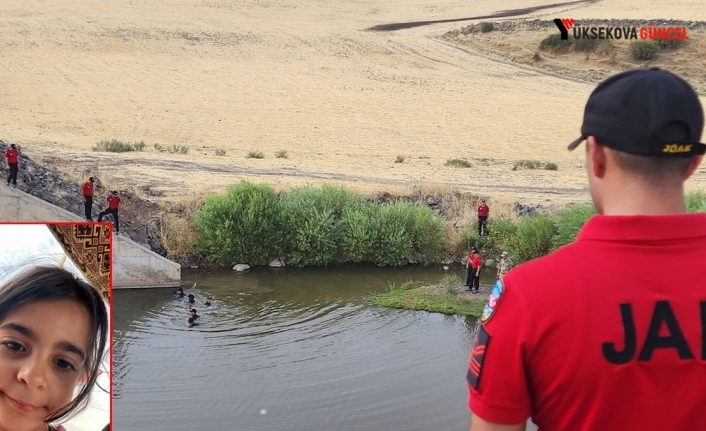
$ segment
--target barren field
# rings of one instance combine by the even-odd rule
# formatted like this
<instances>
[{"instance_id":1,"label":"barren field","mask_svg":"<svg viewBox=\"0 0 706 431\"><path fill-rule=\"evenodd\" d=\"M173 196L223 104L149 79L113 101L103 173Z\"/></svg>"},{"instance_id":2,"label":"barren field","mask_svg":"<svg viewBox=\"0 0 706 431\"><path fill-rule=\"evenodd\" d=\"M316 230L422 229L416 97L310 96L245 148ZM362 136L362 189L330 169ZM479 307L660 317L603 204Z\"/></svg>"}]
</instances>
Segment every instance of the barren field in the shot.
<instances>
[{"instance_id":1,"label":"barren field","mask_svg":"<svg viewBox=\"0 0 706 431\"><path fill-rule=\"evenodd\" d=\"M116 188L146 182L164 194L157 199L173 202L223 189L244 177L284 188L306 182L339 181L365 192L386 191L401 193L415 186L446 187L487 195L494 200L560 203L587 198L582 151L568 152L565 145L578 136L584 104L595 84L578 76L560 77L545 69L517 63L442 39L443 34L481 20L448 22L392 31L366 31L371 26L402 22L444 20L490 15L503 11L540 6L554 2L517 0L498 2L447 0L124 0L108 2L101 0L5 0L0 5L0 139L20 144L27 155L51 165L78 182L92 173ZM701 1L604 0L599 2L575 2L499 19L605 18L706 20L706 8ZM146 142L142 152L108 153L90 150L102 139ZM515 162L526 159L557 163L558 171L513 169ZM189 146L187 155L156 151L153 144ZM453 158L468 159L472 168L446 167L444 162ZM706 185L706 168L690 181L691 189ZM263 151L264 159L246 158L249 151ZM289 158L275 158L278 150L286 150Z\"/></svg>"}]
</instances>

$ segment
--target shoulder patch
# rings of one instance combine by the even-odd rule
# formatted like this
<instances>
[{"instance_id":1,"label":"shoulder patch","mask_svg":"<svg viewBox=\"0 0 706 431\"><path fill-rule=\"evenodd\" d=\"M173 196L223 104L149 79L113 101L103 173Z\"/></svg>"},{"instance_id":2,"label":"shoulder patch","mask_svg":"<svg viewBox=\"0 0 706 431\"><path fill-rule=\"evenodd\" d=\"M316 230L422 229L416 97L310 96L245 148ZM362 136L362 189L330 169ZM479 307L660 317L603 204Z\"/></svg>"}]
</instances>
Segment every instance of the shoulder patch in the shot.
<instances>
[{"instance_id":1,"label":"shoulder patch","mask_svg":"<svg viewBox=\"0 0 706 431\"><path fill-rule=\"evenodd\" d=\"M472 352L471 352L467 376L467 380L472 387L477 391L481 375L482 365L486 350L489 344L490 336L482 325L480 325L479 333L476 338Z\"/></svg>"},{"instance_id":2,"label":"shoulder patch","mask_svg":"<svg viewBox=\"0 0 706 431\"><path fill-rule=\"evenodd\" d=\"M504 292L504 286L502 280L497 280L496 284L492 290L487 303L484 307L483 313L480 318L481 323L485 323L489 321L492 317L499 303Z\"/></svg>"}]
</instances>

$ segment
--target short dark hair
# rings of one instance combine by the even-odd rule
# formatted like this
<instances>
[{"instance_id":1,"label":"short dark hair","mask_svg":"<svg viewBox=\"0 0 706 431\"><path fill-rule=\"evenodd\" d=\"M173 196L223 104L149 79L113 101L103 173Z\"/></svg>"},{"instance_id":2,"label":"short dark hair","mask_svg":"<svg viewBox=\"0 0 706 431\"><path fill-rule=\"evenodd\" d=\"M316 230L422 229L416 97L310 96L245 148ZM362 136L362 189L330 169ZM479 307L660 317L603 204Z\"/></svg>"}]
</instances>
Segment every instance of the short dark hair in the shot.
<instances>
[{"instance_id":1,"label":"short dark hair","mask_svg":"<svg viewBox=\"0 0 706 431\"><path fill-rule=\"evenodd\" d=\"M196 309L192 308L191 310L190 308L190 312L192 312L196 313L197 312Z\"/></svg>"},{"instance_id":2,"label":"short dark hair","mask_svg":"<svg viewBox=\"0 0 706 431\"><path fill-rule=\"evenodd\" d=\"M194 323L194 320L191 316L188 320L188 323Z\"/></svg>"},{"instance_id":3,"label":"short dark hair","mask_svg":"<svg viewBox=\"0 0 706 431\"><path fill-rule=\"evenodd\" d=\"M664 184L666 180L675 180L682 179L686 172L692 160L693 156L681 157L671 157L645 156L632 154L612 149L610 149L617 165L623 170L637 176L652 186L657 187ZM666 142L672 141L677 142L685 142L689 136L689 130L687 125L682 122L672 122L665 125L657 134L660 139Z\"/></svg>"},{"instance_id":4,"label":"short dark hair","mask_svg":"<svg viewBox=\"0 0 706 431\"><path fill-rule=\"evenodd\" d=\"M107 308L101 295L97 290L68 271L58 267L50 267L40 266L19 274L0 289L0 321L11 312L21 306L40 301L49 301L72 300L83 306L89 314L91 330L86 360L83 366L85 372L89 373L89 379L82 387L78 395L66 406L45 418L45 422L53 422L65 418L73 412L79 412L87 407L92 389L96 382L108 341L108 325Z\"/></svg>"}]
</instances>

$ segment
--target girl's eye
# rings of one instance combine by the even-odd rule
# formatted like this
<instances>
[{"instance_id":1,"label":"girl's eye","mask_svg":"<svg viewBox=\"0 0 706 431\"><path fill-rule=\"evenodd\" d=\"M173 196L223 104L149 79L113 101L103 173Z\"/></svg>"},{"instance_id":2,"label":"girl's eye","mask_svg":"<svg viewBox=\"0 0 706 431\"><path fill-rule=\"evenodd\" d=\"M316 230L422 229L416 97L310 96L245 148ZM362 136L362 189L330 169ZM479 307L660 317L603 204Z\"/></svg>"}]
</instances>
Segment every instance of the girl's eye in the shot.
<instances>
[{"instance_id":1,"label":"girl's eye","mask_svg":"<svg viewBox=\"0 0 706 431\"><path fill-rule=\"evenodd\" d=\"M58 369L63 372L70 372L75 370L75 367L69 362L63 359L57 359L55 363Z\"/></svg>"},{"instance_id":2,"label":"girl's eye","mask_svg":"<svg viewBox=\"0 0 706 431\"><path fill-rule=\"evenodd\" d=\"M4 341L6 342L2 342L2 345L5 350L12 352L20 352L25 350L21 343L10 341Z\"/></svg>"}]
</instances>

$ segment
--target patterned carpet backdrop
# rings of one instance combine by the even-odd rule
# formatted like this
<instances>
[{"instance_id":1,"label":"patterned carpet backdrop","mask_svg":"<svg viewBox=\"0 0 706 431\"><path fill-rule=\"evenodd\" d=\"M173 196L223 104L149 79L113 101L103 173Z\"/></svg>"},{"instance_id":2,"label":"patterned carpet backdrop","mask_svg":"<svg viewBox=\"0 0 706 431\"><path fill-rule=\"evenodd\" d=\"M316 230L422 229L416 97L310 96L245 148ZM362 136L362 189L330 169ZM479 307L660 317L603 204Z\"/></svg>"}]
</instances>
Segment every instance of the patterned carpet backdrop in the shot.
<instances>
[{"instance_id":1,"label":"patterned carpet backdrop","mask_svg":"<svg viewBox=\"0 0 706 431\"><path fill-rule=\"evenodd\" d=\"M47 224L49 229L62 246L67 256L71 259L93 286L101 292L106 298L110 299L111 271L112 254L111 249L111 223L58 223L56 224Z\"/></svg>"}]
</instances>

